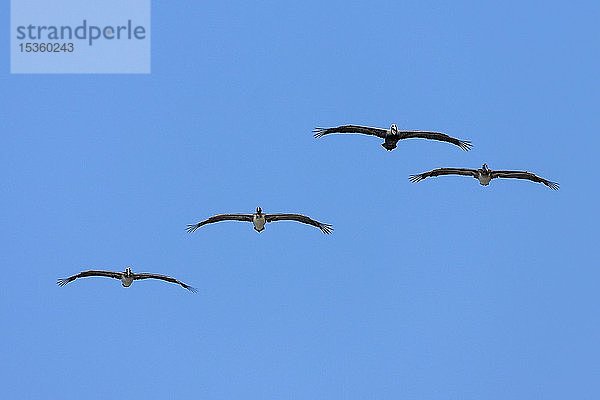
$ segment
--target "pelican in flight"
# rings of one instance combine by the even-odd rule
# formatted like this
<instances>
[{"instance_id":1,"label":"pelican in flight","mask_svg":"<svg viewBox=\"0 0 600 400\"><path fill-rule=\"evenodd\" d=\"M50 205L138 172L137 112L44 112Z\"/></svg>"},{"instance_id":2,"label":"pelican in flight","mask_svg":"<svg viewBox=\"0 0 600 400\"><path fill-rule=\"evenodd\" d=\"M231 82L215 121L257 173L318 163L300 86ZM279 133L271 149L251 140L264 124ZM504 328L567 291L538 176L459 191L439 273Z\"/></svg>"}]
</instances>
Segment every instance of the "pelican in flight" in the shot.
<instances>
[{"instance_id":1,"label":"pelican in flight","mask_svg":"<svg viewBox=\"0 0 600 400\"><path fill-rule=\"evenodd\" d=\"M440 168L436 169L416 175L412 175L408 178L411 182L415 183L429 177L434 177L442 175L456 175L471 176L479 180L480 184L484 186L488 186L491 180L495 178L507 178L524 179L543 184L551 189L555 190L559 190L559 184L540 177L530 172L526 171L497 170L495 171L488 168L487 164L483 163L482 168L477 169L455 168Z\"/></svg>"},{"instance_id":2,"label":"pelican in flight","mask_svg":"<svg viewBox=\"0 0 600 400\"><path fill-rule=\"evenodd\" d=\"M414 138L420 138L447 142L455 145L466 151L470 150L472 146L471 142L457 139L440 132L413 130L399 130L396 124L392 124L390 129L352 125L346 125L329 128L322 128L318 127L313 130L314 138L319 138L332 133L354 133L370 135L384 139L383 147L389 151L395 149L399 140Z\"/></svg>"},{"instance_id":3,"label":"pelican in flight","mask_svg":"<svg viewBox=\"0 0 600 400\"><path fill-rule=\"evenodd\" d=\"M255 214L222 214L216 215L195 224L187 225L186 231L191 234L204 225L228 220L250 222L253 224L254 228L257 232L263 231L266 223L275 221L290 220L299 222L317 227L325 234L330 234L333 230L332 225L319 222L301 214L267 214L263 213L261 208L257 206Z\"/></svg>"},{"instance_id":4,"label":"pelican in flight","mask_svg":"<svg viewBox=\"0 0 600 400\"><path fill-rule=\"evenodd\" d=\"M157 279L177 284L190 291L196 293L197 289L186 284L174 278L164 275L149 273L133 273L130 267L127 267L124 272L117 272L101 270L92 270L84 271L64 279L58 279L57 284L61 287L79 278L95 276L112 278L120 280L123 287L130 287L134 280L151 279Z\"/></svg>"}]
</instances>

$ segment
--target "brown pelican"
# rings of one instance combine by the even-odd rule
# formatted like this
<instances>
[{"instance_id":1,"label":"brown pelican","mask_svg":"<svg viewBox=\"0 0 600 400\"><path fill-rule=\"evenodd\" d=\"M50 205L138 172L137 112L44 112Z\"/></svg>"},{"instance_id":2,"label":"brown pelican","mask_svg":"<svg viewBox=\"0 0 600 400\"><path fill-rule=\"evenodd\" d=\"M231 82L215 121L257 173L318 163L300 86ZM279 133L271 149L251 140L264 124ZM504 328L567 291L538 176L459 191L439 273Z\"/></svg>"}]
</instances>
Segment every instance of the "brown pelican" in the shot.
<instances>
[{"instance_id":1,"label":"brown pelican","mask_svg":"<svg viewBox=\"0 0 600 400\"><path fill-rule=\"evenodd\" d=\"M418 182L429 177L434 177L442 175L458 175L471 176L479 180L481 185L487 186L492 179L497 178L505 178L526 179L534 182L541 183L554 190L559 190L559 184L555 182L549 181L530 172L526 171L519 171L499 170L495 171L488 168L487 164L484 163L481 169L452 168L440 168L436 169L416 175L411 175L409 178L411 182Z\"/></svg>"},{"instance_id":2,"label":"brown pelican","mask_svg":"<svg viewBox=\"0 0 600 400\"><path fill-rule=\"evenodd\" d=\"M356 133L376 136L384 140L383 147L389 151L397 147L397 141L412 138L421 138L447 142L455 145L466 151L470 150L472 146L471 142L457 139L440 132L413 130L398 130L397 124L392 124L389 130L381 128L360 126L356 125L346 125L330 128L322 128L318 127L313 130L315 139L333 133Z\"/></svg>"},{"instance_id":3,"label":"brown pelican","mask_svg":"<svg viewBox=\"0 0 600 400\"><path fill-rule=\"evenodd\" d=\"M186 229L188 233L192 233L202 226L207 224L229 220L251 222L257 232L263 231L266 223L271 222L285 220L291 220L314 226L318 228L325 234L330 234L333 230L332 225L319 222L301 214L267 214L263 213L261 208L257 206L255 214L219 214L197 223L188 225Z\"/></svg>"},{"instance_id":4,"label":"brown pelican","mask_svg":"<svg viewBox=\"0 0 600 400\"><path fill-rule=\"evenodd\" d=\"M129 287L134 280L151 279L157 279L177 284L190 291L196 293L197 289L186 284L174 278L164 275L149 273L133 273L130 267L127 267L124 272L118 272L99 270L92 270L84 271L64 279L58 279L57 284L62 287L76 279L85 277L96 276L107 277L121 280L122 286L125 287Z\"/></svg>"}]
</instances>

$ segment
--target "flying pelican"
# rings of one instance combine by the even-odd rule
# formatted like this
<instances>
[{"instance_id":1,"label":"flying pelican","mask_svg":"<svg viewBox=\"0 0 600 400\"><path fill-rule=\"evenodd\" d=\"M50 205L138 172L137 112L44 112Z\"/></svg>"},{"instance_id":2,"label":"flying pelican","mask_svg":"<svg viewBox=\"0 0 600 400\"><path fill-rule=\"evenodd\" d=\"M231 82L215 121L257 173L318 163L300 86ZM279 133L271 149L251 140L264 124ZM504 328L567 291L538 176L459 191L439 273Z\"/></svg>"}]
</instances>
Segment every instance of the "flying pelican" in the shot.
<instances>
[{"instance_id":1,"label":"flying pelican","mask_svg":"<svg viewBox=\"0 0 600 400\"><path fill-rule=\"evenodd\" d=\"M192 233L202 226L207 224L229 220L251 222L257 232L263 231L266 223L271 222L285 220L291 220L314 226L318 228L325 234L330 234L333 230L332 225L319 222L301 214L267 214L263 213L261 208L257 206L255 214L221 214L213 216L196 224L187 225L186 232Z\"/></svg>"},{"instance_id":2,"label":"flying pelican","mask_svg":"<svg viewBox=\"0 0 600 400\"><path fill-rule=\"evenodd\" d=\"M315 139L333 133L356 133L376 136L384 140L383 147L389 151L397 147L397 141L412 138L421 138L447 142L455 145L466 151L470 150L472 146L471 142L457 139L440 132L413 130L398 130L397 124L392 124L390 129L352 125L346 125L330 128L322 128L318 127L313 130Z\"/></svg>"},{"instance_id":3,"label":"flying pelican","mask_svg":"<svg viewBox=\"0 0 600 400\"><path fill-rule=\"evenodd\" d=\"M133 273L131 267L127 267L124 272L118 272L99 270L92 270L84 271L64 279L58 279L57 284L62 287L76 279L86 277L97 276L113 278L121 280L122 286L125 287L129 287L134 280L151 279L157 279L177 284L190 291L196 293L197 289L186 284L174 278L164 275L149 273Z\"/></svg>"},{"instance_id":4,"label":"flying pelican","mask_svg":"<svg viewBox=\"0 0 600 400\"><path fill-rule=\"evenodd\" d=\"M488 186L491 180L495 178L507 178L524 179L539 183L541 183L554 190L559 190L559 184L555 182L549 181L530 172L526 171L519 171L499 170L495 171L488 168L487 164L483 163L482 168L477 169L455 168L440 168L436 169L416 175L412 175L408 178L411 182L415 183L429 177L434 177L442 175L458 175L471 176L479 180L480 184L484 186Z\"/></svg>"}]
</instances>

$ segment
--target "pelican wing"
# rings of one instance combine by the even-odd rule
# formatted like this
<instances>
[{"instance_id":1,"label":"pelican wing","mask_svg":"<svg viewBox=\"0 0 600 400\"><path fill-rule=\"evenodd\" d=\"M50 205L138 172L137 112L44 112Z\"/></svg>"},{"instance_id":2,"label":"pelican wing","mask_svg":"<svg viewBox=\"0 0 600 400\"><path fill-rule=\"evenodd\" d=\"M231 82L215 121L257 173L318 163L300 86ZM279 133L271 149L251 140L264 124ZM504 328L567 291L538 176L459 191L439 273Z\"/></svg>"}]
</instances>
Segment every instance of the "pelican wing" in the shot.
<instances>
[{"instance_id":1,"label":"pelican wing","mask_svg":"<svg viewBox=\"0 0 600 400\"><path fill-rule=\"evenodd\" d=\"M313 131L315 138L319 138L326 135L334 133L354 133L370 135L376 136L380 138L385 139L388 130L382 128L368 127L356 125L344 125L336 127L328 128L317 127Z\"/></svg>"},{"instance_id":2,"label":"pelican wing","mask_svg":"<svg viewBox=\"0 0 600 400\"><path fill-rule=\"evenodd\" d=\"M186 231L189 233L193 233L199 228L204 225L223 221L230 220L237 221L252 222L252 218L253 218L252 214L219 214L221 215L216 215L209 218L196 224L191 224L187 225Z\"/></svg>"},{"instance_id":3,"label":"pelican wing","mask_svg":"<svg viewBox=\"0 0 600 400\"><path fill-rule=\"evenodd\" d=\"M447 142L455 145L466 151L470 150L472 146L471 142L457 139L441 132L427 131L414 130L408 131L404 130L398 132L398 136L402 139L415 138L422 138L427 139Z\"/></svg>"},{"instance_id":4,"label":"pelican wing","mask_svg":"<svg viewBox=\"0 0 600 400\"><path fill-rule=\"evenodd\" d=\"M542 183L546 186L554 190L559 190L559 184L555 182L550 181L540 177L530 172L524 171L512 171L500 170L498 171L492 171L492 178L507 178L524 179L539 183Z\"/></svg>"},{"instance_id":5,"label":"pelican wing","mask_svg":"<svg viewBox=\"0 0 600 400\"><path fill-rule=\"evenodd\" d=\"M314 226L320 229L324 234L330 234L333 230L332 225L319 222L308 217L304 215L296 214L265 214L265 218L266 222L280 221L283 220L290 220L295 221Z\"/></svg>"},{"instance_id":6,"label":"pelican wing","mask_svg":"<svg viewBox=\"0 0 600 400\"><path fill-rule=\"evenodd\" d=\"M121 279L122 272L118 272L99 270L87 270L89 271L84 271L74 275L67 278L59 279L57 280L57 284L62 287L76 279L86 277L96 276L113 278L117 279Z\"/></svg>"},{"instance_id":7,"label":"pelican wing","mask_svg":"<svg viewBox=\"0 0 600 400\"><path fill-rule=\"evenodd\" d=\"M191 292L196 293L197 289L182 282L174 278L167 276L159 274L149 273L136 273L133 277L134 280L151 279L156 279L165 281L177 284L190 291Z\"/></svg>"},{"instance_id":8,"label":"pelican wing","mask_svg":"<svg viewBox=\"0 0 600 400\"><path fill-rule=\"evenodd\" d=\"M411 182L415 183L429 177L434 177L442 175L457 175L470 176L477 177L477 170L472 169L458 168L438 168L430 171L424 172L420 174L410 176L409 179Z\"/></svg>"}]
</instances>

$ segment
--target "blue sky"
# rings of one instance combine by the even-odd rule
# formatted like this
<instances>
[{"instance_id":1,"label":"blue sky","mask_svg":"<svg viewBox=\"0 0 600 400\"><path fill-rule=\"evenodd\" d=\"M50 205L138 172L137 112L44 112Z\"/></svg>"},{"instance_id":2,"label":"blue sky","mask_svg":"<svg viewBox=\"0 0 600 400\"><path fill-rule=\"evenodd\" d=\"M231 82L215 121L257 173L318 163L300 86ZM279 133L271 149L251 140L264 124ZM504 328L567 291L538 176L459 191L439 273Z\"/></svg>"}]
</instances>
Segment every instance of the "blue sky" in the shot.
<instances>
[{"instance_id":1,"label":"blue sky","mask_svg":"<svg viewBox=\"0 0 600 400\"><path fill-rule=\"evenodd\" d=\"M303 2L298 4L188 1L152 4L152 73L148 75L9 75L7 28L0 49L6 57L0 71L2 130L1 263L5 274L0 283L1 342L0 389L3 398L156 398L531 399L597 398L600 394L598 338L600 334L597 246L598 198L594 169L599 145L598 2L453 2ZM311 134L312 127L352 123L386 127L394 121L402 128L440 130L474 142L468 154L448 144L417 140L403 141L394 152L386 152L374 137L333 135L316 141ZM333 236L294 222L271 224L259 235L248 224L216 223L188 236L185 225L221 212L251 212L258 204L267 212L302 212L336 227ZM496 180L485 188L469 177L442 177L411 185L408 175L443 166L478 167L484 162L497 169L527 169L562 184L559 192L525 181ZM199 288L197 295L158 281L137 282L127 290L114 280L88 278L59 289L55 280L88 268L122 269L128 264L136 270L170 274ZM0 9L8 27L8 2Z\"/></svg>"}]
</instances>

